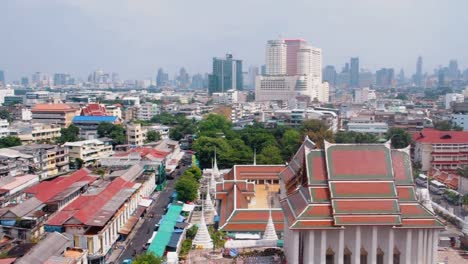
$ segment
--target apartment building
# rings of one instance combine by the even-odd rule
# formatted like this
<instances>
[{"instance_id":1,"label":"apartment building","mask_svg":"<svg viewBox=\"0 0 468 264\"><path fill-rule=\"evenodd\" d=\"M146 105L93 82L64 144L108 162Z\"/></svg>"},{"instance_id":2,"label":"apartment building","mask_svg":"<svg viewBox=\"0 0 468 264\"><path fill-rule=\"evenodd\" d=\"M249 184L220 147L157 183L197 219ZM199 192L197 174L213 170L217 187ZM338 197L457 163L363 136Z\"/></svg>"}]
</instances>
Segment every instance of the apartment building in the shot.
<instances>
[{"instance_id":1,"label":"apartment building","mask_svg":"<svg viewBox=\"0 0 468 264\"><path fill-rule=\"evenodd\" d=\"M37 104L31 109L32 115L32 121L37 123L54 124L60 125L62 127L68 127L72 122L73 117L80 114L79 113L80 110L69 105L65 104Z\"/></svg>"},{"instance_id":2,"label":"apartment building","mask_svg":"<svg viewBox=\"0 0 468 264\"><path fill-rule=\"evenodd\" d=\"M73 142L68 142L64 144L64 147L68 149L69 156L70 160L75 161L73 160L79 159L83 161L83 166L95 165L100 163L100 158L108 157L113 154L112 145L106 144L100 140L94 139L90 139L92 140L88 140Z\"/></svg>"},{"instance_id":3,"label":"apartment building","mask_svg":"<svg viewBox=\"0 0 468 264\"><path fill-rule=\"evenodd\" d=\"M158 105L154 103L146 102L148 103L144 103L139 106L137 112L137 119L142 120L149 120L154 116L160 114L160 110Z\"/></svg>"},{"instance_id":4,"label":"apartment building","mask_svg":"<svg viewBox=\"0 0 468 264\"><path fill-rule=\"evenodd\" d=\"M12 124L10 128L11 132L9 133L16 136L20 139L23 144L28 144L48 142L52 142L61 135L60 133L61 129L60 125L56 124L29 123L23 122L18 122Z\"/></svg>"},{"instance_id":5,"label":"apartment building","mask_svg":"<svg viewBox=\"0 0 468 264\"><path fill-rule=\"evenodd\" d=\"M30 168L33 164L33 156L25 154L13 149L4 148L0 150L0 179L8 176L12 177L21 176L27 174L30 170Z\"/></svg>"},{"instance_id":6,"label":"apartment building","mask_svg":"<svg viewBox=\"0 0 468 264\"><path fill-rule=\"evenodd\" d=\"M146 136L147 130L142 128L141 124L129 124L126 126L127 136L127 143L132 146L141 146L143 145L145 140L146 140Z\"/></svg>"},{"instance_id":7,"label":"apartment building","mask_svg":"<svg viewBox=\"0 0 468 264\"><path fill-rule=\"evenodd\" d=\"M422 171L428 171L432 169L437 169L441 171L456 171L459 167L468 166L468 131L440 131L432 129L424 129L421 131L413 134L414 146L414 160L420 163Z\"/></svg>"},{"instance_id":8,"label":"apartment building","mask_svg":"<svg viewBox=\"0 0 468 264\"><path fill-rule=\"evenodd\" d=\"M41 180L43 180L57 175L57 174L65 172L69 170L69 162L68 149L64 147L55 145L45 144L30 144L28 145L18 146L10 148L19 152L25 154L33 156L33 164L31 164L31 171L38 175Z\"/></svg>"}]
</instances>

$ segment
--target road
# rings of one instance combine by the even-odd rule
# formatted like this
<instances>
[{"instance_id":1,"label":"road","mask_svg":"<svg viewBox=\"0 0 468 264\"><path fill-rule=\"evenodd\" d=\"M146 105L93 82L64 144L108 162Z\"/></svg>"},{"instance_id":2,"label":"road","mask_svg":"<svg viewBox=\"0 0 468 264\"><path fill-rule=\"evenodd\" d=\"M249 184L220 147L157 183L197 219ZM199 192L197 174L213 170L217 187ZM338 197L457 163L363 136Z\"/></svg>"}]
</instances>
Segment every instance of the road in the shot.
<instances>
[{"instance_id":1,"label":"road","mask_svg":"<svg viewBox=\"0 0 468 264\"><path fill-rule=\"evenodd\" d=\"M176 180L188 167L181 164L180 168L176 170L174 174L176 177L172 180L168 180L167 186L164 190L160 192L149 211L146 215L153 214L153 218L145 217L144 221L138 230L134 230L131 232L136 232L135 236L127 243L128 247L124 250L118 259L115 263L122 263L126 259L130 259L134 256L135 252L138 254L144 251L143 247L147 242L150 238L152 234L154 229L154 225L158 223L163 215L164 215L164 211L170 201L169 199L172 194L174 190L174 185Z\"/></svg>"}]
</instances>

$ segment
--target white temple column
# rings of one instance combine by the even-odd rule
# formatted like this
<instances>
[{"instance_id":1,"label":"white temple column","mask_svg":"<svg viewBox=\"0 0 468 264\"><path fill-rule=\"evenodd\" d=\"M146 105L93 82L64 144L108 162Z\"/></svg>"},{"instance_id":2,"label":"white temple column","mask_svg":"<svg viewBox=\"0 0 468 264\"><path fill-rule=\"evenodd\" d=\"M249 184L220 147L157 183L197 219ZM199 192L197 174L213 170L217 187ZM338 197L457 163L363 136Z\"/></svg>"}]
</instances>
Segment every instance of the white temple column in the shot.
<instances>
[{"instance_id":1,"label":"white temple column","mask_svg":"<svg viewBox=\"0 0 468 264\"><path fill-rule=\"evenodd\" d=\"M431 230L432 234L433 234L432 241L432 250L431 248L432 256L432 260L435 261L431 263L434 263L437 258L438 250L439 235L439 231L437 230Z\"/></svg>"},{"instance_id":2,"label":"white temple column","mask_svg":"<svg viewBox=\"0 0 468 264\"><path fill-rule=\"evenodd\" d=\"M428 230L428 240L426 248L427 252L427 260L426 258L427 263L434 263L433 256L433 251L432 253L433 245L433 235L434 231L432 230Z\"/></svg>"},{"instance_id":3,"label":"white temple column","mask_svg":"<svg viewBox=\"0 0 468 264\"><path fill-rule=\"evenodd\" d=\"M388 247L386 255L387 255L387 263L389 264L393 264L394 245L394 229L392 228L390 228L388 238Z\"/></svg>"},{"instance_id":4,"label":"white temple column","mask_svg":"<svg viewBox=\"0 0 468 264\"><path fill-rule=\"evenodd\" d=\"M320 254L320 264L326 264L326 249L327 251L326 244L326 239L327 241L326 234L326 230L321 230L321 237Z\"/></svg>"},{"instance_id":5,"label":"white temple column","mask_svg":"<svg viewBox=\"0 0 468 264\"><path fill-rule=\"evenodd\" d=\"M343 264L344 256L344 229L340 229L342 230L339 230L339 237L338 254L338 264Z\"/></svg>"},{"instance_id":6,"label":"white temple column","mask_svg":"<svg viewBox=\"0 0 468 264\"><path fill-rule=\"evenodd\" d=\"M304 249L305 253L304 255L304 259L303 263L313 263L314 261L314 256L315 244L314 246L315 239L315 235L314 230L309 230L308 232L307 241L305 244Z\"/></svg>"},{"instance_id":7,"label":"white temple column","mask_svg":"<svg viewBox=\"0 0 468 264\"><path fill-rule=\"evenodd\" d=\"M408 264L412 264L412 254L413 256L412 249L412 231L413 230L409 229L406 232L406 250L405 254L406 256L405 263Z\"/></svg>"},{"instance_id":8,"label":"white temple column","mask_svg":"<svg viewBox=\"0 0 468 264\"><path fill-rule=\"evenodd\" d=\"M373 264L377 264L377 228L378 227L374 226L372 228L372 237L370 257L370 263Z\"/></svg>"},{"instance_id":9,"label":"white temple column","mask_svg":"<svg viewBox=\"0 0 468 264\"><path fill-rule=\"evenodd\" d=\"M427 260L427 255L428 251L427 253L428 240L427 242L428 236L427 229L424 229L423 232L423 249L422 258L423 256L422 261L424 263L428 263Z\"/></svg>"},{"instance_id":10,"label":"white temple column","mask_svg":"<svg viewBox=\"0 0 468 264\"><path fill-rule=\"evenodd\" d=\"M299 241L299 232L301 231L292 230L294 231L291 231L292 245L291 245L293 253L291 256L291 263L299 263L299 246L300 248Z\"/></svg>"},{"instance_id":11,"label":"white temple column","mask_svg":"<svg viewBox=\"0 0 468 264\"><path fill-rule=\"evenodd\" d=\"M422 257L423 251L423 231L424 230L420 229L418 231L418 240L417 257L417 263L422 263L423 255Z\"/></svg>"},{"instance_id":12,"label":"white temple column","mask_svg":"<svg viewBox=\"0 0 468 264\"><path fill-rule=\"evenodd\" d=\"M353 264L360 264L361 246L361 227L359 226L356 227L355 235L354 252L353 251L354 260Z\"/></svg>"}]
</instances>

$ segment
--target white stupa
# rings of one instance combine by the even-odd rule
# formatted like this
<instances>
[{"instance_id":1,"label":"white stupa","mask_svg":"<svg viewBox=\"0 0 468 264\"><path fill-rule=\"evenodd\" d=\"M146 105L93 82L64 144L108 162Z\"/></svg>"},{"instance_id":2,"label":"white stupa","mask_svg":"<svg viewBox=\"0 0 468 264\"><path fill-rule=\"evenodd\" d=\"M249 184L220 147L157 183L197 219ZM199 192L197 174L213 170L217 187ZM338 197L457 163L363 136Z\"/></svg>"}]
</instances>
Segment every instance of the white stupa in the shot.
<instances>
[{"instance_id":1,"label":"white stupa","mask_svg":"<svg viewBox=\"0 0 468 264\"><path fill-rule=\"evenodd\" d=\"M200 223L196 234L194 239L191 243L196 247L194 248L212 249L213 247L213 242L210 235L205 221L204 214L204 209L202 209L202 213Z\"/></svg>"},{"instance_id":2,"label":"white stupa","mask_svg":"<svg viewBox=\"0 0 468 264\"><path fill-rule=\"evenodd\" d=\"M204 204L204 210L209 213L212 213L216 215L216 211L213 204L211 197L212 196L208 193L207 192L206 197Z\"/></svg>"},{"instance_id":3,"label":"white stupa","mask_svg":"<svg viewBox=\"0 0 468 264\"><path fill-rule=\"evenodd\" d=\"M271 211L270 209L269 214L269 218L266 227L263 237L263 240L278 240L278 238L272 218Z\"/></svg>"}]
</instances>

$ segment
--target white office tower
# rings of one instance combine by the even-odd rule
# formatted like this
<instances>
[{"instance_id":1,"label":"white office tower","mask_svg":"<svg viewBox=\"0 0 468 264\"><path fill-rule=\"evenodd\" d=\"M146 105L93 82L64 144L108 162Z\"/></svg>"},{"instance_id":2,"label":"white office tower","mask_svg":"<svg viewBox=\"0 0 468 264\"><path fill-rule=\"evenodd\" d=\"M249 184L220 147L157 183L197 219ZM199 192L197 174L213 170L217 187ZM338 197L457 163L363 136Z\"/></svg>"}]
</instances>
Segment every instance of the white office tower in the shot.
<instances>
[{"instance_id":1,"label":"white office tower","mask_svg":"<svg viewBox=\"0 0 468 264\"><path fill-rule=\"evenodd\" d=\"M268 40L266 48L266 75L286 75L287 49L286 44L284 40Z\"/></svg>"},{"instance_id":2,"label":"white office tower","mask_svg":"<svg viewBox=\"0 0 468 264\"><path fill-rule=\"evenodd\" d=\"M327 84L322 84L322 53L321 49L309 45L305 40L299 39L291 39L281 40L271 40L267 42L266 55L266 75L257 77L255 86L256 96L256 101L264 101L277 100L288 101L290 98L298 96L305 96L309 97L311 101L316 100L323 102L328 102L329 93ZM294 88L290 87L293 82Z\"/></svg>"}]
</instances>

